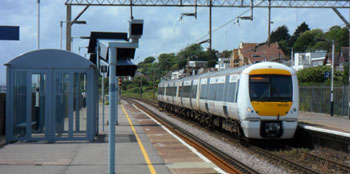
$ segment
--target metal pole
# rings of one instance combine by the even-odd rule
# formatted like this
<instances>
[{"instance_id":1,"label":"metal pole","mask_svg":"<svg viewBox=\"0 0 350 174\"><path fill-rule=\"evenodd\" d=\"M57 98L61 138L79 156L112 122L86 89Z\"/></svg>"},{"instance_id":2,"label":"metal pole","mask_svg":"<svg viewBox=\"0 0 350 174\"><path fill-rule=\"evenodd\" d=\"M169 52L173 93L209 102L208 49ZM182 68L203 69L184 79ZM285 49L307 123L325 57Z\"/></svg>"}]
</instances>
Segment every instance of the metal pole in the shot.
<instances>
[{"instance_id":1,"label":"metal pole","mask_svg":"<svg viewBox=\"0 0 350 174\"><path fill-rule=\"evenodd\" d=\"M271 18L271 0L269 0L268 13L268 38L267 43L270 44L270 32Z\"/></svg>"},{"instance_id":2,"label":"metal pole","mask_svg":"<svg viewBox=\"0 0 350 174\"><path fill-rule=\"evenodd\" d=\"M334 108L333 95L333 91L334 75L334 39L332 42L332 68L331 66L332 70L331 68L332 72L331 85L331 101L330 105L331 104L330 108L331 112L330 110L330 115L333 116L333 108L334 110L333 106Z\"/></svg>"},{"instance_id":3,"label":"metal pole","mask_svg":"<svg viewBox=\"0 0 350 174\"><path fill-rule=\"evenodd\" d=\"M109 111L110 109L109 118L110 122L109 127L109 174L114 174L115 172L115 125L112 123L115 123L116 109L116 90L115 92L116 86L115 82L116 66L116 49L109 49Z\"/></svg>"},{"instance_id":4,"label":"metal pole","mask_svg":"<svg viewBox=\"0 0 350 174\"><path fill-rule=\"evenodd\" d=\"M39 51L40 47L40 0L37 0L37 14L38 12L37 17L37 48Z\"/></svg>"},{"instance_id":5,"label":"metal pole","mask_svg":"<svg viewBox=\"0 0 350 174\"><path fill-rule=\"evenodd\" d=\"M103 133L105 129L104 130L105 120L105 103L104 99L105 101L104 88L104 73L102 73L102 117L103 121L102 119L103 123L102 127L103 129Z\"/></svg>"},{"instance_id":6,"label":"metal pole","mask_svg":"<svg viewBox=\"0 0 350 174\"><path fill-rule=\"evenodd\" d=\"M119 77L117 75L115 79L116 83L115 81L116 85L115 87L116 93L115 91L116 106L116 112L115 125L118 125L118 110L119 96L119 91L118 93L119 89L118 81Z\"/></svg>"},{"instance_id":7,"label":"metal pole","mask_svg":"<svg viewBox=\"0 0 350 174\"><path fill-rule=\"evenodd\" d=\"M67 5L66 24L66 49L67 51L71 51L71 5Z\"/></svg>"},{"instance_id":8,"label":"metal pole","mask_svg":"<svg viewBox=\"0 0 350 174\"><path fill-rule=\"evenodd\" d=\"M294 56L293 51L293 47L291 47L291 68L293 68L294 62Z\"/></svg>"},{"instance_id":9,"label":"metal pole","mask_svg":"<svg viewBox=\"0 0 350 174\"><path fill-rule=\"evenodd\" d=\"M62 33L63 21L60 21L60 40L59 42L60 46L61 51L62 49Z\"/></svg>"},{"instance_id":10,"label":"metal pole","mask_svg":"<svg viewBox=\"0 0 350 174\"><path fill-rule=\"evenodd\" d=\"M348 54L348 81L349 79L348 84L348 116L350 120L350 27L348 27L349 35L349 44L348 49L349 53ZM349 10L349 23L350 21L350 8Z\"/></svg>"},{"instance_id":11,"label":"metal pole","mask_svg":"<svg viewBox=\"0 0 350 174\"><path fill-rule=\"evenodd\" d=\"M152 98L155 99L155 69L153 66L153 86L152 84L153 88Z\"/></svg>"},{"instance_id":12,"label":"metal pole","mask_svg":"<svg viewBox=\"0 0 350 174\"><path fill-rule=\"evenodd\" d=\"M211 52L212 48L212 0L210 0L209 11L209 49Z\"/></svg>"}]
</instances>

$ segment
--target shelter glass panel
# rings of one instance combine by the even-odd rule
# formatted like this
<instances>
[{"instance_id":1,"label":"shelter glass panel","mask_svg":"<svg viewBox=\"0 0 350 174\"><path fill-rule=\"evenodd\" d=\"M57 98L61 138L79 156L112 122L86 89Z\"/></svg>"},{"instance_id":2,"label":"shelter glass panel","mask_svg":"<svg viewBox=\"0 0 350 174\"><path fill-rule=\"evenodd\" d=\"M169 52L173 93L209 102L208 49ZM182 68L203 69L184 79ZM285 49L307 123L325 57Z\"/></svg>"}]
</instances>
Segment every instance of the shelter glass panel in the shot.
<instances>
[{"instance_id":1,"label":"shelter glass panel","mask_svg":"<svg viewBox=\"0 0 350 174\"><path fill-rule=\"evenodd\" d=\"M13 129L14 137L24 137L26 136L27 118L27 109L26 111L27 105L27 101L26 84L27 80L26 76L26 72L14 72L13 97Z\"/></svg>"},{"instance_id":2,"label":"shelter glass panel","mask_svg":"<svg viewBox=\"0 0 350 174\"><path fill-rule=\"evenodd\" d=\"M87 82L87 74L85 73L81 73L75 72L74 75L74 82L73 89L74 93L73 102L74 107L73 116L73 136L76 137L86 137L87 125L87 109L86 105L87 97L87 90L86 86Z\"/></svg>"},{"instance_id":3,"label":"shelter glass panel","mask_svg":"<svg viewBox=\"0 0 350 174\"><path fill-rule=\"evenodd\" d=\"M56 72L58 73L56 73L55 84L56 84L55 89L55 117L56 121L55 123L56 137L68 137L69 123L69 95L70 77L69 73Z\"/></svg>"},{"instance_id":4,"label":"shelter glass panel","mask_svg":"<svg viewBox=\"0 0 350 174\"><path fill-rule=\"evenodd\" d=\"M34 138L44 138L46 130L45 125L45 113L46 107L45 109L46 91L46 86L45 88L46 80L46 74L42 73L38 73L36 74L32 74L31 79L31 102L32 100L31 109L31 137Z\"/></svg>"}]
</instances>

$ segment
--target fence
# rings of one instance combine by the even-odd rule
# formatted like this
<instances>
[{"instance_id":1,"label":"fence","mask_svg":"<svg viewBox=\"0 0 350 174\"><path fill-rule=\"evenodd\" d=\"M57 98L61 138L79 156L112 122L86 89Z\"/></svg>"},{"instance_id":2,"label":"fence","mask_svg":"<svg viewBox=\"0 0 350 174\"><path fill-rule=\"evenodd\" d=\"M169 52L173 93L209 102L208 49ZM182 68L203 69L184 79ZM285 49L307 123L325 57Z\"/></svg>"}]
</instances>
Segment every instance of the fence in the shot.
<instances>
[{"instance_id":1,"label":"fence","mask_svg":"<svg viewBox=\"0 0 350 174\"><path fill-rule=\"evenodd\" d=\"M299 86L299 94L300 110L309 112L326 113L330 113L330 87L328 86ZM333 98L334 104L334 115L348 115L348 90L347 86L343 86L341 87L334 87L334 94Z\"/></svg>"}]
</instances>

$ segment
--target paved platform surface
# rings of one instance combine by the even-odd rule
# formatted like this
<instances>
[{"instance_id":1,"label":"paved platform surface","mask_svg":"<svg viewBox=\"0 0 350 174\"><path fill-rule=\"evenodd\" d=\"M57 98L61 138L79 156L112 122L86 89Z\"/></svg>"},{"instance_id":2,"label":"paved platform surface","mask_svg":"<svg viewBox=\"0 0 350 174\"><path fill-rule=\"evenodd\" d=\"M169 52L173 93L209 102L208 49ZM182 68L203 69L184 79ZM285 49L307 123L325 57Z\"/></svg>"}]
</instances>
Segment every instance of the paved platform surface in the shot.
<instances>
[{"instance_id":1,"label":"paved platform surface","mask_svg":"<svg viewBox=\"0 0 350 174\"><path fill-rule=\"evenodd\" d=\"M118 107L119 123L116 127L116 161L115 163L116 173L131 173L135 174L156 173L164 174L171 173L219 173L220 171L213 163L200 157L196 153L191 150L147 116L135 107L124 102ZM92 174L108 173L108 134L108 126L105 125L105 131L102 133L102 115L100 118L100 129L102 136L99 136L97 142L58 142L54 143L38 142L19 142L0 147L0 174L21 174L19 173L34 174L42 173L49 174L73 174L77 173ZM107 123L108 117L108 105L105 109L105 123Z\"/></svg>"},{"instance_id":2,"label":"paved platform surface","mask_svg":"<svg viewBox=\"0 0 350 174\"><path fill-rule=\"evenodd\" d=\"M309 112L299 112L299 119L298 117L299 124L303 124L312 125L316 127L318 127L328 129L339 131L347 133L350 133L350 120L348 116L335 116L331 117L330 114L319 113Z\"/></svg>"}]
</instances>

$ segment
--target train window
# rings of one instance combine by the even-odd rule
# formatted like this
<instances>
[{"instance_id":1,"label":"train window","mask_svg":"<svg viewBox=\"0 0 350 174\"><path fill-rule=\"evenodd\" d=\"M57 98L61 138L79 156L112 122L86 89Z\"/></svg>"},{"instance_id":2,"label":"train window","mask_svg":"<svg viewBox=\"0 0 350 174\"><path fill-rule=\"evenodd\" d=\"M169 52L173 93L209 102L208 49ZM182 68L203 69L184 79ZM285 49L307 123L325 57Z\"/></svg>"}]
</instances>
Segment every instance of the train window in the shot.
<instances>
[{"instance_id":1,"label":"train window","mask_svg":"<svg viewBox=\"0 0 350 174\"><path fill-rule=\"evenodd\" d=\"M191 98L196 98L197 90L197 85L193 85L191 88Z\"/></svg>"},{"instance_id":2,"label":"train window","mask_svg":"<svg viewBox=\"0 0 350 174\"><path fill-rule=\"evenodd\" d=\"M178 97L181 97L182 95L182 86L179 86L178 91Z\"/></svg>"},{"instance_id":3,"label":"train window","mask_svg":"<svg viewBox=\"0 0 350 174\"><path fill-rule=\"evenodd\" d=\"M207 85L201 85L200 94L200 99L207 99Z\"/></svg>"},{"instance_id":4,"label":"train window","mask_svg":"<svg viewBox=\"0 0 350 174\"><path fill-rule=\"evenodd\" d=\"M235 103L237 103L238 95L239 89L240 81L238 78L237 84L235 98Z\"/></svg>"},{"instance_id":5,"label":"train window","mask_svg":"<svg viewBox=\"0 0 350 174\"><path fill-rule=\"evenodd\" d=\"M217 101L224 101L224 84L215 84L216 88L215 86L215 96L214 100Z\"/></svg>"},{"instance_id":6,"label":"train window","mask_svg":"<svg viewBox=\"0 0 350 174\"><path fill-rule=\"evenodd\" d=\"M182 97L186 97L189 98L190 97L191 87L192 86L183 86L182 93Z\"/></svg>"},{"instance_id":7,"label":"train window","mask_svg":"<svg viewBox=\"0 0 350 174\"><path fill-rule=\"evenodd\" d=\"M158 94L160 95L164 95L164 87L159 87L158 90Z\"/></svg>"},{"instance_id":8,"label":"train window","mask_svg":"<svg viewBox=\"0 0 350 174\"><path fill-rule=\"evenodd\" d=\"M228 83L225 89L226 100L225 101L229 102L233 102L235 101L236 87L236 83Z\"/></svg>"},{"instance_id":9,"label":"train window","mask_svg":"<svg viewBox=\"0 0 350 174\"><path fill-rule=\"evenodd\" d=\"M292 85L291 76L279 75L256 75L250 77L249 92L250 90L250 99L253 101L291 101L292 97Z\"/></svg>"},{"instance_id":10,"label":"train window","mask_svg":"<svg viewBox=\"0 0 350 174\"><path fill-rule=\"evenodd\" d=\"M214 100L215 98L216 85L214 84L210 84L209 86L209 90L207 91L209 91L207 95L207 99L210 100Z\"/></svg>"}]
</instances>

